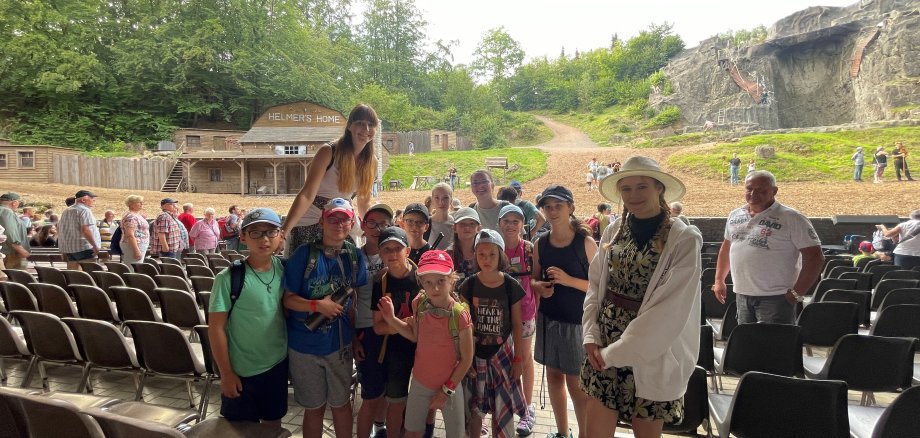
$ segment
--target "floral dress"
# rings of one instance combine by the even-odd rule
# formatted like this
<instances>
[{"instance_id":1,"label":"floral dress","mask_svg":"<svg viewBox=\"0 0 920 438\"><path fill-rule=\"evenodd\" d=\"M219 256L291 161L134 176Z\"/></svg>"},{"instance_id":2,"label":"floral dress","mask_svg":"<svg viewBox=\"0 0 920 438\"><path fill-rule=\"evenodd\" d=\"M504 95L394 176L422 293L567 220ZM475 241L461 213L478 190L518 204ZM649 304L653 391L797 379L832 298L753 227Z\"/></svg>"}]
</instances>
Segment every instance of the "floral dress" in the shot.
<instances>
[{"instance_id":1,"label":"floral dress","mask_svg":"<svg viewBox=\"0 0 920 438\"><path fill-rule=\"evenodd\" d=\"M651 277L658 263L662 248L660 236L668 233L670 226L666 225L658 230L650 240L641 246L636 242L631 227L627 226L609 248L607 287L604 302L598 314L598 322L601 338L598 348L602 348L618 340L626 328L639 312L625 307L638 308L645 294ZM620 421L628 422L635 418L647 420L663 420L669 424L678 423L683 418L683 399L668 401L652 401L637 397L632 367L611 367L601 372L596 371L586 360L581 371L581 386L588 395L597 399L606 407L619 412Z\"/></svg>"}]
</instances>

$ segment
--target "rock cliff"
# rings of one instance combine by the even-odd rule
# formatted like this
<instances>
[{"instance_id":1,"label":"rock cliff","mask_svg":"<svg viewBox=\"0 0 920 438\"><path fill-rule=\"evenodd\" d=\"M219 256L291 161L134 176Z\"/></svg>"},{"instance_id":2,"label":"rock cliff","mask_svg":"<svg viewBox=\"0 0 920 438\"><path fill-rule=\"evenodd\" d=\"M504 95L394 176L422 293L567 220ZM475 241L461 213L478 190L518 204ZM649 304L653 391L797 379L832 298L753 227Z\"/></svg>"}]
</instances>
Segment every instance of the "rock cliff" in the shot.
<instances>
[{"instance_id":1,"label":"rock cliff","mask_svg":"<svg viewBox=\"0 0 920 438\"><path fill-rule=\"evenodd\" d=\"M772 25L764 42L744 47L731 47L729 41L715 37L708 39L676 56L663 71L671 82L673 92L667 96L654 89L649 103L656 108L674 104L680 108L687 131L699 130L708 119L723 129L745 130L764 130L862 123L905 118L920 118L920 0L865 0L847 7L811 7L788 16Z\"/></svg>"}]
</instances>

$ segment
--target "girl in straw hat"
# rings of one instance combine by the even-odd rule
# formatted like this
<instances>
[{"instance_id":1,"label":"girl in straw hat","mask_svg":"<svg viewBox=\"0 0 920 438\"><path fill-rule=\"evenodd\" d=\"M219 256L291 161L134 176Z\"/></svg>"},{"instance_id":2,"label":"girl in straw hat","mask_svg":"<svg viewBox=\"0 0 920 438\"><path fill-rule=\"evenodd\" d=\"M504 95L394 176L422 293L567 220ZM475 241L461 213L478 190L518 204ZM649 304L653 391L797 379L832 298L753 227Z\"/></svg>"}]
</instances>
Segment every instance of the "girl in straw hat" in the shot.
<instances>
[{"instance_id":1,"label":"girl in straw hat","mask_svg":"<svg viewBox=\"0 0 920 438\"><path fill-rule=\"evenodd\" d=\"M622 216L604 231L598 252L589 269L589 285L585 301L583 323L586 360L581 372L581 385L588 395L586 436L610 436L614 434L618 418L631 423L637 437L660 436L664 422L678 422L683 414L682 397L697 359L699 337L700 251L703 239L697 229L671 217L668 203L679 200L685 192L684 185L676 178L661 171L655 160L637 155L626 161L619 172L604 179L599 188L602 195L611 201L624 204Z\"/></svg>"}]
</instances>

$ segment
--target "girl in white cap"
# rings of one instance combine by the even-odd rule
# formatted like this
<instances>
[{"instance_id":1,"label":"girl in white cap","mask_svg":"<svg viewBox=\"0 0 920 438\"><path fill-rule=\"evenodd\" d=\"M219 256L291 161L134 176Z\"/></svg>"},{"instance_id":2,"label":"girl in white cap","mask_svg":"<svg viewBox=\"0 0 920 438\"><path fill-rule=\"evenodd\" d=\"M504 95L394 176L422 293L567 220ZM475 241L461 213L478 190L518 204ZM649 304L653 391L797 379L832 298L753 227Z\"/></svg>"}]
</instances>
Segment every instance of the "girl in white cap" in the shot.
<instances>
[{"instance_id":1,"label":"girl in white cap","mask_svg":"<svg viewBox=\"0 0 920 438\"><path fill-rule=\"evenodd\" d=\"M665 422L679 422L683 415L683 395L697 359L699 344L700 286L702 237L697 229L671 217L668 203L679 200L685 191L684 186L678 179L662 171L655 161L646 157L635 156L626 161L619 172L604 179L598 190L610 201L623 204L623 215L603 232L599 251L589 267L589 283L584 305L583 324L586 359L581 372L581 385L588 396L585 437L614 436L617 421L630 422L636 437L660 436Z\"/></svg>"},{"instance_id":2,"label":"girl in white cap","mask_svg":"<svg viewBox=\"0 0 920 438\"><path fill-rule=\"evenodd\" d=\"M503 271L508 267L508 259L504 252L504 243L500 234L494 230L484 229L477 235L475 245L475 259L478 271L474 276L467 278L459 288L460 295L470 306L474 326L475 358L465 381L465 389L469 397L469 407L471 414L468 425L469 437L481 436L482 421L486 414L492 413L492 437L508 438L515 436L514 414L524 417L527 413L520 380L522 375L524 358L521 309L520 301L526 294L519 283Z\"/></svg>"}]
</instances>

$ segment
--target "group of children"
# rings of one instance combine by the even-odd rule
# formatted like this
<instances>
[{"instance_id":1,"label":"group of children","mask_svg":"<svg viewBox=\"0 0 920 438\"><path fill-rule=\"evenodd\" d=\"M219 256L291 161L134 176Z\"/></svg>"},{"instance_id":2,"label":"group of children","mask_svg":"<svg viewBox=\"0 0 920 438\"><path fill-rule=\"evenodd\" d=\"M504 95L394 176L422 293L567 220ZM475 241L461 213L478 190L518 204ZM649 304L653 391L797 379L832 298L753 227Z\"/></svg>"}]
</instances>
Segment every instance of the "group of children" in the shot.
<instances>
[{"instance_id":1,"label":"group of children","mask_svg":"<svg viewBox=\"0 0 920 438\"><path fill-rule=\"evenodd\" d=\"M288 377L293 384L295 401L304 407L303 436L321 437L325 410L330 407L336 436L342 438L353 435L351 395L354 361L358 362L363 401L356 423L358 437L381 436L381 419L392 436L432 436L434 413L440 409L447 437L480 436L484 417L490 413L493 437L515 436L514 414L522 418L517 433L531 434L534 412L530 404L534 378L530 338L535 333L536 301L530 287L533 245L522 237L525 219L521 208L509 204L500 209L498 230L482 229L476 210L467 207L447 216L452 194L447 185L445 197L433 192L432 213L423 204L411 204L404 209L401 227L394 225L394 209L384 204L374 205L359 219L348 200L335 197L324 206L321 218L322 240L299 246L285 262L275 255L284 244L280 217L269 208L251 210L241 221L240 241L249 247L248 258L216 275L209 309L212 350L221 375L222 415L232 420L280 423L287 411ZM363 247L357 247L348 235L357 220L363 233ZM429 243L426 238L451 242L443 251L440 241Z\"/></svg>"}]
</instances>

